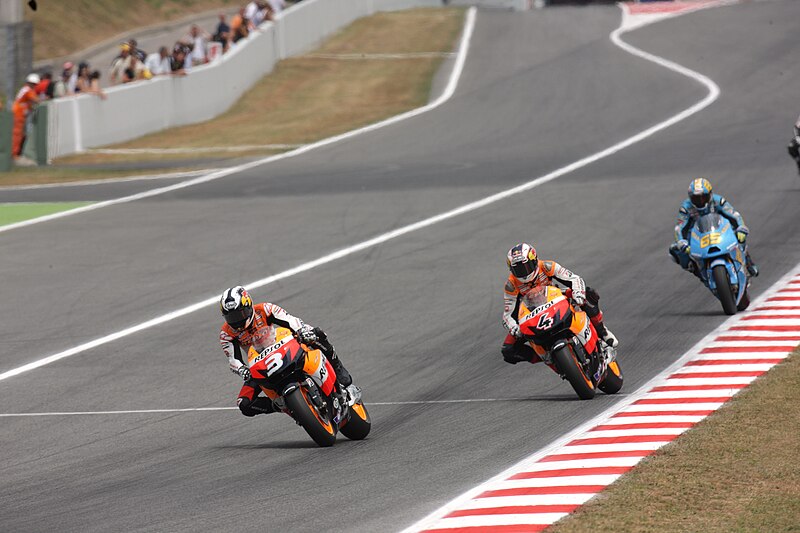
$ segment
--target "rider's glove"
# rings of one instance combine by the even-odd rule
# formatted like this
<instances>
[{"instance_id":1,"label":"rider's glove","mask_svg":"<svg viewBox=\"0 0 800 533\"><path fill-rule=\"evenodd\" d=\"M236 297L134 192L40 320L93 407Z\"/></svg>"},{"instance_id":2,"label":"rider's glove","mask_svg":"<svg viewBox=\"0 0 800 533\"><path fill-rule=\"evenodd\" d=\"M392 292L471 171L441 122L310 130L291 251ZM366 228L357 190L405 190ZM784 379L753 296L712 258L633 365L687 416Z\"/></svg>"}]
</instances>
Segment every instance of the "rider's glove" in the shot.
<instances>
[{"instance_id":1,"label":"rider's glove","mask_svg":"<svg viewBox=\"0 0 800 533\"><path fill-rule=\"evenodd\" d=\"M314 344L318 339L318 338L312 327L306 324L297 330L296 334L299 341L304 344Z\"/></svg>"},{"instance_id":2,"label":"rider's glove","mask_svg":"<svg viewBox=\"0 0 800 533\"><path fill-rule=\"evenodd\" d=\"M250 380L251 378L251 373L248 367L246 366L242 366L238 368L237 372L245 382Z\"/></svg>"},{"instance_id":3,"label":"rider's glove","mask_svg":"<svg viewBox=\"0 0 800 533\"><path fill-rule=\"evenodd\" d=\"M749 233L749 229L744 225L742 225L737 228L736 232L737 238L740 243L744 243Z\"/></svg>"},{"instance_id":4,"label":"rider's glove","mask_svg":"<svg viewBox=\"0 0 800 533\"><path fill-rule=\"evenodd\" d=\"M579 306L581 306L585 303L586 299L585 292L581 290L577 290L573 289L572 294L572 298L575 304Z\"/></svg>"},{"instance_id":5,"label":"rider's glove","mask_svg":"<svg viewBox=\"0 0 800 533\"><path fill-rule=\"evenodd\" d=\"M517 338L521 338L522 334L519 326L516 324L509 328L509 332L513 337Z\"/></svg>"},{"instance_id":6,"label":"rider's glove","mask_svg":"<svg viewBox=\"0 0 800 533\"><path fill-rule=\"evenodd\" d=\"M676 242L678 251L682 253L688 253L688 251L690 247L688 241L684 239L682 239Z\"/></svg>"}]
</instances>

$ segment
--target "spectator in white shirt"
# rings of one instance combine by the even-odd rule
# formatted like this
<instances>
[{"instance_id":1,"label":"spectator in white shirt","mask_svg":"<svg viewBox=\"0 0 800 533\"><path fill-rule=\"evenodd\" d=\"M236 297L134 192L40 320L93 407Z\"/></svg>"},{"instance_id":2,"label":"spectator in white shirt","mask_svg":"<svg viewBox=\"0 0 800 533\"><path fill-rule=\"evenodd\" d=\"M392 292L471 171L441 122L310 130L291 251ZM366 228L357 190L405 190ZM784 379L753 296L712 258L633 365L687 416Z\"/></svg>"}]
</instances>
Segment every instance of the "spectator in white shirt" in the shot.
<instances>
[{"instance_id":1,"label":"spectator in white shirt","mask_svg":"<svg viewBox=\"0 0 800 533\"><path fill-rule=\"evenodd\" d=\"M145 66L152 76L166 75L172 72L168 48L162 45L157 53L152 53L148 55L145 62Z\"/></svg>"},{"instance_id":2,"label":"spectator in white shirt","mask_svg":"<svg viewBox=\"0 0 800 533\"><path fill-rule=\"evenodd\" d=\"M199 65L207 62L207 42L211 39L211 35L197 26L196 24L192 24L189 34L184 37L181 42L186 44L191 48L191 52L188 54L187 61L191 60L192 65Z\"/></svg>"}]
</instances>

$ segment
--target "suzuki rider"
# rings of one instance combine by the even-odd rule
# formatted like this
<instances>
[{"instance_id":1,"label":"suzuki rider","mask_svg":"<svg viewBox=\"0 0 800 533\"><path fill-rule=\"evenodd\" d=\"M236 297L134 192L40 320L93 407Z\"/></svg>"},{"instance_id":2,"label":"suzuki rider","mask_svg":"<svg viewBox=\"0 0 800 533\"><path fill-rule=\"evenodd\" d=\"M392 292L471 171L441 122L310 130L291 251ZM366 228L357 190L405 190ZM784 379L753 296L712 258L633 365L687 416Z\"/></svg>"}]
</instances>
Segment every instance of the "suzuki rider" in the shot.
<instances>
[{"instance_id":1,"label":"suzuki rider","mask_svg":"<svg viewBox=\"0 0 800 533\"><path fill-rule=\"evenodd\" d=\"M300 319L288 313L277 305L267 302L255 304L246 289L240 285L225 290L220 299L220 308L225 321L219 335L221 346L229 361L231 371L239 375L245 382L239 393L237 404L243 414L250 417L275 412L276 408L270 399L259 395L261 389L251 376L246 360L249 348L257 338L263 344L271 344L275 342L277 327L287 327L301 343L318 348L331 363L342 391L346 389L353 395L352 378L341 362L326 335L320 328L307 325Z\"/></svg>"},{"instance_id":2,"label":"suzuki rider","mask_svg":"<svg viewBox=\"0 0 800 533\"><path fill-rule=\"evenodd\" d=\"M795 161L797 165L798 169L798 173L800 173L800 117L798 117L797 121L794 126L793 130L794 136L787 148L790 155Z\"/></svg>"},{"instance_id":3,"label":"suzuki rider","mask_svg":"<svg viewBox=\"0 0 800 533\"><path fill-rule=\"evenodd\" d=\"M691 259L688 238L693 227L700 217L712 212L716 212L730 221L745 255L748 273L754 277L760 273L757 266L751 258L745 242L750 231L745 224L743 218L725 198L718 194L712 193L712 186L708 179L698 178L691 182L688 191L688 199L684 200L680 208L675 229L675 242L669 247L669 252L673 259L683 268L700 277L698 265Z\"/></svg>"},{"instance_id":4,"label":"suzuki rider","mask_svg":"<svg viewBox=\"0 0 800 533\"><path fill-rule=\"evenodd\" d=\"M599 295L595 290L586 286L583 279L554 261L546 260L539 260L536 251L533 246L527 243L520 243L510 249L507 255L507 264L511 273L504 287L504 306L503 323L509 332L504 341L501 352L505 361L512 364L524 361L535 363L541 360L532 347L528 345L521 333L517 320L520 299L533 290L542 286L552 285L556 282L571 289L571 299L575 305L582 306L598 334L609 346L616 347L618 342L613 333L603 324L603 315L598 305Z\"/></svg>"}]
</instances>

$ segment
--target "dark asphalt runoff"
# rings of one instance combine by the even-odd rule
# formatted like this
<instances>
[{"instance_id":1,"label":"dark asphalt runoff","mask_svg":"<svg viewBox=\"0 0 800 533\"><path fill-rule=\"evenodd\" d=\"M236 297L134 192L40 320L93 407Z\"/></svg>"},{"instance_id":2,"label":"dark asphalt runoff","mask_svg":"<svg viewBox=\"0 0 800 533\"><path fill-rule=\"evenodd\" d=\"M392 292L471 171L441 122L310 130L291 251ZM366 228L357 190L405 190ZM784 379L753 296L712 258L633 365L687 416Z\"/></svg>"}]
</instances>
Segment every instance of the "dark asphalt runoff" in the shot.
<instances>
[{"instance_id":1,"label":"dark asphalt runoff","mask_svg":"<svg viewBox=\"0 0 800 533\"><path fill-rule=\"evenodd\" d=\"M620 356L628 392L636 390L724 320L718 301L666 256L676 212L692 177L704 176L743 213L751 230L752 251L763 272L751 287L754 297L800 261L800 181L784 147L798 111L797 26L800 2L785 0L711 9L656 24L625 36L632 44L702 72L720 84L721 98L701 113L611 157L515 197L426 228L253 291L257 300L270 300L327 331L370 404L374 427L369 439L320 450L287 416L245 418L235 410L0 418L0 531L50 531L398 531L614 404L619 399L603 395L584 403L545 366L506 365L499 354L506 249L523 239L581 275L600 292L607 323L622 341ZM618 7L551 8L523 13L480 11L463 77L452 100L432 112L369 134L204 185L1 233L0 373L214 296L230 285L261 279L358 242L533 179L622 140L685 109L707 95L702 85L616 48L607 37L620 21ZM230 371L216 340L221 320L214 306L0 382L2 413L138 410L233 406L240 382ZM507 401L459 403L390 403L488 399Z\"/></svg>"}]
</instances>

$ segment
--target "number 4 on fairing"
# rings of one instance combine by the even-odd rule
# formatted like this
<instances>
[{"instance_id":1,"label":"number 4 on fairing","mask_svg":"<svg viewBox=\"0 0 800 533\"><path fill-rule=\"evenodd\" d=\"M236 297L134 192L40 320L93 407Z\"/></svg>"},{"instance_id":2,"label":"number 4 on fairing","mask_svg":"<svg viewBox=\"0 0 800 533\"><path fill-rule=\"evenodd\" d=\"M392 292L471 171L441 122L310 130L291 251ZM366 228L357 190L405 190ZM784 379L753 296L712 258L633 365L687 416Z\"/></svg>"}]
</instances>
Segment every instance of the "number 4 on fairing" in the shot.
<instances>
[{"instance_id":1,"label":"number 4 on fairing","mask_svg":"<svg viewBox=\"0 0 800 533\"><path fill-rule=\"evenodd\" d=\"M540 316L535 329L544 330L551 328L554 322L553 318L548 315L544 314Z\"/></svg>"}]
</instances>

